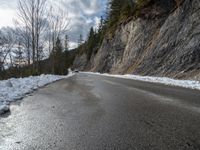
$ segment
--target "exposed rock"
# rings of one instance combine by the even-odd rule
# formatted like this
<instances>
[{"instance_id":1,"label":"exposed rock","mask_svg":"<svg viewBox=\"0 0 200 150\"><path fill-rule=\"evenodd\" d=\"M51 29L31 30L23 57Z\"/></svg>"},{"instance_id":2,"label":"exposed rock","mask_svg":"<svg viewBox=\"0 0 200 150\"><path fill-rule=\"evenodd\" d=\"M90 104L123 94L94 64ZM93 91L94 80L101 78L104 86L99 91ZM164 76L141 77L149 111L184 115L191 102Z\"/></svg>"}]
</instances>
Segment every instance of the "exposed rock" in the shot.
<instances>
[{"instance_id":1,"label":"exposed rock","mask_svg":"<svg viewBox=\"0 0 200 150\"><path fill-rule=\"evenodd\" d=\"M73 68L76 68L80 70L84 70L85 69L88 62L87 61L87 55L85 54L81 54L83 55L77 55L74 61Z\"/></svg>"},{"instance_id":2,"label":"exposed rock","mask_svg":"<svg viewBox=\"0 0 200 150\"><path fill-rule=\"evenodd\" d=\"M10 112L10 110L9 106L5 105L1 105L0 108L0 115L2 115L6 113Z\"/></svg>"},{"instance_id":3,"label":"exposed rock","mask_svg":"<svg viewBox=\"0 0 200 150\"><path fill-rule=\"evenodd\" d=\"M121 73L119 74L130 73L143 75L166 76L177 78L188 78L195 79L199 77L200 71L200 0L184 0L178 8L173 0L165 1L167 0L159 0L143 10L140 17L120 26L115 33L112 39L105 38L99 50L90 62L89 68L87 65L88 63L83 55L75 60L75 65L80 67L83 70L87 68L93 71L97 71L113 73Z\"/></svg>"}]
</instances>

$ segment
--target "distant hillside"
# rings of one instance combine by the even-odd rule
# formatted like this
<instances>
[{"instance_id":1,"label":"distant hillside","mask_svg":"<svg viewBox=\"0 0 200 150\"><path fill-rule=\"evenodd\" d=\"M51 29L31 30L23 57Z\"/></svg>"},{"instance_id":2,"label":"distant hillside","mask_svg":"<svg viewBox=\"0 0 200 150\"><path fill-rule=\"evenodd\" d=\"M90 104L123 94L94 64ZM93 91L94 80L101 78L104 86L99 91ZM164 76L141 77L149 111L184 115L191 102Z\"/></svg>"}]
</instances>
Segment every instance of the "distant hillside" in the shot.
<instances>
[{"instance_id":1,"label":"distant hillside","mask_svg":"<svg viewBox=\"0 0 200 150\"><path fill-rule=\"evenodd\" d=\"M200 78L200 4L199 0L151 0L147 1L143 0L138 0L135 4L127 3L129 5L120 4L120 8L115 2L118 0L112 0L110 7L108 19L103 23L103 27L94 35L95 39L90 37L87 42L79 47L73 65L74 68L78 68L81 70L104 72L122 74L129 73L142 75L163 76L178 78L187 78L196 79Z\"/></svg>"}]
</instances>

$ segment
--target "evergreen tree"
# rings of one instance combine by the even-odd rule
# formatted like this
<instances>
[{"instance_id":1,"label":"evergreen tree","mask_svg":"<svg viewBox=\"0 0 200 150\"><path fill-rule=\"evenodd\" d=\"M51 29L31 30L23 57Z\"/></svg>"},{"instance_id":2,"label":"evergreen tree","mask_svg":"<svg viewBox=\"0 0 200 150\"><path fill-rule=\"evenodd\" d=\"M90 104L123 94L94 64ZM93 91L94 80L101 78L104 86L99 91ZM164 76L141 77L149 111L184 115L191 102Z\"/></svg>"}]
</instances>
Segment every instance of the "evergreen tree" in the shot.
<instances>
[{"instance_id":1,"label":"evergreen tree","mask_svg":"<svg viewBox=\"0 0 200 150\"><path fill-rule=\"evenodd\" d=\"M134 11L135 11L136 5L135 7L136 3L138 5L143 5L145 2L145 4L150 0L122 0L124 1L120 0L110 0L109 3L109 8L108 15L109 13L107 20L108 27L110 28L114 26L114 28L117 24L118 23L126 19L130 16L132 16Z\"/></svg>"},{"instance_id":2,"label":"evergreen tree","mask_svg":"<svg viewBox=\"0 0 200 150\"><path fill-rule=\"evenodd\" d=\"M4 56L2 51L0 51L0 73L3 69L3 64L4 64L3 60L3 56Z\"/></svg>"},{"instance_id":3,"label":"evergreen tree","mask_svg":"<svg viewBox=\"0 0 200 150\"><path fill-rule=\"evenodd\" d=\"M87 59L89 60L91 57L93 51L95 47L98 42L96 38L96 34L93 27L91 27L88 37L87 46Z\"/></svg>"},{"instance_id":4,"label":"evergreen tree","mask_svg":"<svg viewBox=\"0 0 200 150\"><path fill-rule=\"evenodd\" d=\"M68 35L65 35L64 48L65 52L69 50L69 42Z\"/></svg>"},{"instance_id":5,"label":"evergreen tree","mask_svg":"<svg viewBox=\"0 0 200 150\"><path fill-rule=\"evenodd\" d=\"M64 74L64 68L65 70L64 65L65 61L64 63L63 50L62 43L59 37L58 36L54 50L54 55L53 53L54 57L53 55L54 59L54 67L53 65L54 69L54 74Z\"/></svg>"},{"instance_id":6,"label":"evergreen tree","mask_svg":"<svg viewBox=\"0 0 200 150\"><path fill-rule=\"evenodd\" d=\"M95 32L93 27L91 27L90 30L88 37L88 40L92 40L94 38Z\"/></svg>"},{"instance_id":7,"label":"evergreen tree","mask_svg":"<svg viewBox=\"0 0 200 150\"><path fill-rule=\"evenodd\" d=\"M100 22L98 30L98 34L99 33L103 30L104 24L104 19L102 15L100 21Z\"/></svg>"},{"instance_id":8,"label":"evergreen tree","mask_svg":"<svg viewBox=\"0 0 200 150\"><path fill-rule=\"evenodd\" d=\"M78 46L81 46L83 44L84 40L83 39L83 35L81 33L78 40Z\"/></svg>"},{"instance_id":9,"label":"evergreen tree","mask_svg":"<svg viewBox=\"0 0 200 150\"><path fill-rule=\"evenodd\" d=\"M121 8L122 8L124 3L125 3L126 0L125 1L119 0L111 0L110 3L110 13L109 17L110 21L109 24L110 22L110 26L112 26L117 22L119 21L119 18L121 14Z\"/></svg>"}]
</instances>

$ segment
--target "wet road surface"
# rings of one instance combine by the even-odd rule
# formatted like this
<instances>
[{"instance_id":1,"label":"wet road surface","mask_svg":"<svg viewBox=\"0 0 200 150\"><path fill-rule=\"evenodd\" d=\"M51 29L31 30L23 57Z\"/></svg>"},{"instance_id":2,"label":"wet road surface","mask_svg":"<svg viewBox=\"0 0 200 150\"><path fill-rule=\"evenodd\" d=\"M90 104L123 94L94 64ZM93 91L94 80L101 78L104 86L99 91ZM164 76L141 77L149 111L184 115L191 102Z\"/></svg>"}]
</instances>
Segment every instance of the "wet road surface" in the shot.
<instances>
[{"instance_id":1,"label":"wet road surface","mask_svg":"<svg viewBox=\"0 0 200 150\"><path fill-rule=\"evenodd\" d=\"M59 81L41 89L28 96L21 101L11 106L11 114L0 119L0 150L200 150L200 91L192 90L182 88L125 79L121 79L80 73L70 78Z\"/></svg>"}]
</instances>

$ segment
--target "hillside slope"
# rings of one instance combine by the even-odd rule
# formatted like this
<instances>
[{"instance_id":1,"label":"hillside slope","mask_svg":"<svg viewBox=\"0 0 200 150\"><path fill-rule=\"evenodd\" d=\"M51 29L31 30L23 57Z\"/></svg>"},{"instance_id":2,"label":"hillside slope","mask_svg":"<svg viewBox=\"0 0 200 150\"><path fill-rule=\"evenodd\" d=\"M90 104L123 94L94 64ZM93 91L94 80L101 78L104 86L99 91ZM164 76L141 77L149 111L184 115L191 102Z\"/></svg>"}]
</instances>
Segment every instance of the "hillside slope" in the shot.
<instances>
[{"instance_id":1,"label":"hillside slope","mask_svg":"<svg viewBox=\"0 0 200 150\"><path fill-rule=\"evenodd\" d=\"M167 0L158 0L142 10L142 12L139 17L135 17L125 22L120 24L114 35L112 37L106 36L105 37L101 46L97 53L92 55L91 59L88 62L86 54L77 55L73 66L81 70L106 72L116 74L123 74L127 73L143 75L162 76L166 76L176 78L186 78L197 79L200 75L200 0L184 0L178 7L173 0L165 1Z\"/></svg>"}]
</instances>

